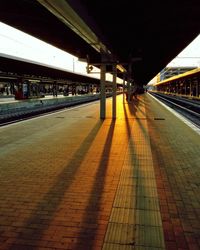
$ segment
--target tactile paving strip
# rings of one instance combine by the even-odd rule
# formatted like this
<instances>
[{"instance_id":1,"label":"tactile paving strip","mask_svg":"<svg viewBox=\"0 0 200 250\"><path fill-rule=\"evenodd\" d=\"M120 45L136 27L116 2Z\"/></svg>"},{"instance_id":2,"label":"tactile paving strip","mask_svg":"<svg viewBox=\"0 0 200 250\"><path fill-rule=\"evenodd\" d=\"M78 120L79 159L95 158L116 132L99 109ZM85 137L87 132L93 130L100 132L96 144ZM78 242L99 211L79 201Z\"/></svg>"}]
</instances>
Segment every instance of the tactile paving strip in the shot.
<instances>
[{"instance_id":1,"label":"tactile paving strip","mask_svg":"<svg viewBox=\"0 0 200 250\"><path fill-rule=\"evenodd\" d=\"M137 119L128 124L130 133L129 145L126 154L117 191L113 205L112 213L111 214L104 243L103 250L112 250L147 249L165 249L163 232L157 191L151 151L150 143L147 131L147 123L146 119L140 120Z\"/></svg>"}]
</instances>

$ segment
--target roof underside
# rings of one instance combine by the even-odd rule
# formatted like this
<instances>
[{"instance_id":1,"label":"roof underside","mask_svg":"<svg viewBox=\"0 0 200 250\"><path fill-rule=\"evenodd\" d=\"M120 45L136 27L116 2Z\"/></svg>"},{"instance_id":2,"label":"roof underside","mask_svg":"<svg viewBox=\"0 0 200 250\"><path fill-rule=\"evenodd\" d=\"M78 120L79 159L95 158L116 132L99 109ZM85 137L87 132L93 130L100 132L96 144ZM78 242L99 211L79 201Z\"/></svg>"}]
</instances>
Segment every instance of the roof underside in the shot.
<instances>
[{"instance_id":1,"label":"roof underside","mask_svg":"<svg viewBox=\"0 0 200 250\"><path fill-rule=\"evenodd\" d=\"M50 78L55 79L59 82L59 80L66 79L70 80L74 82L99 84L99 80L95 78L92 78L85 76L57 69L53 69L50 67L43 66L32 63L28 63L23 61L18 61L14 59L6 58L2 57L0 61L1 65L0 67L1 71L5 72L6 73L16 73L20 76L27 75L25 74L35 77L46 77Z\"/></svg>"},{"instance_id":2,"label":"roof underside","mask_svg":"<svg viewBox=\"0 0 200 250\"><path fill-rule=\"evenodd\" d=\"M92 0L68 0L68 2L73 8L97 35L100 39L117 57L120 62L128 63L132 59L140 57L142 60L133 62L132 69L134 80L141 84L146 84L195 38L200 32L200 28L199 1L190 0L160 1L159 4L154 1L133 1L125 0L121 1L107 0L96 1ZM0 21L19 29L73 54L80 57L86 57L87 54L94 61L100 61L100 55L91 47L35 0L1 0Z\"/></svg>"}]
</instances>

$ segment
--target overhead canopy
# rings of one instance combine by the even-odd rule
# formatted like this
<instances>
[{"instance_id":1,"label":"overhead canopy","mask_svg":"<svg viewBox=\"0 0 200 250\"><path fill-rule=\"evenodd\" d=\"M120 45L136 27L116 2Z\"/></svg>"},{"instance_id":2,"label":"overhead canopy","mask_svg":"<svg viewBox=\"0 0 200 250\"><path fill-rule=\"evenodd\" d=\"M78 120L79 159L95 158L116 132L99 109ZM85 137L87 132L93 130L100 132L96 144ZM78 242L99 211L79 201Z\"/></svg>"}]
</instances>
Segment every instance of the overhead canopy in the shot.
<instances>
[{"instance_id":1,"label":"overhead canopy","mask_svg":"<svg viewBox=\"0 0 200 250\"><path fill-rule=\"evenodd\" d=\"M2 57L0 60L0 71L7 72L13 72L18 74L22 76L25 75L29 75L41 77L48 77L54 79L58 81L62 79L66 79L70 80L74 82L99 84L99 80L94 78L92 78L74 73L72 73L64 71L58 69L54 69L54 70L50 67L38 65L34 63L28 63L24 61L20 61L20 64L18 60L9 58Z\"/></svg>"},{"instance_id":2,"label":"overhead canopy","mask_svg":"<svg viewBox=\"0 0 200 250\"><path fill-rule=\"evenodd\" d=\"M66 2L89 28L106 48L114 54L121 63L127 63L132 61L132 77L140 84L146 84L200 33L199 1L195 0L178 0L174 1L170 0L166 1L146 1L142 0L138 1L122 0L124 1L104 0L99 1L89 0L71 0L53 1L49 2ZM1 0L0 21L10 25L37 37L79 57L85 57L89 55L91 61L98 62L100 58L99 52L90 44L67 26L65 22L56 16L46 8L39 1L31 0Z\"/></svg>"}]
</instances>

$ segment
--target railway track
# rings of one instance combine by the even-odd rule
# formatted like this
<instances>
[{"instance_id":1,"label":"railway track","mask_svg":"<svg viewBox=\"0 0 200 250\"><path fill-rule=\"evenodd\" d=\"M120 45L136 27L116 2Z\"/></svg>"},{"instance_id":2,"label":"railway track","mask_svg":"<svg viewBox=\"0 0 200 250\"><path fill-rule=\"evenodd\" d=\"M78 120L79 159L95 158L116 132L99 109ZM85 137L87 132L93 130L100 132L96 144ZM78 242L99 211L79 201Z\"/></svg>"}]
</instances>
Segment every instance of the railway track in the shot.
<instances>
[{"instance_id":1,"label":"railway track","mask_svg":"<svg viewBox=\"0 0 200 250\"><path fill-rule=\"evenodd\" d=\"M191 121L193 124L199 128L200 128L200 101L196 100L192 100L181 97L174 96L158 93L153 92L149 92L149 93L162 102L166 104L166 105L179 113L187 119Z\"/></svg>"}]
</instances>

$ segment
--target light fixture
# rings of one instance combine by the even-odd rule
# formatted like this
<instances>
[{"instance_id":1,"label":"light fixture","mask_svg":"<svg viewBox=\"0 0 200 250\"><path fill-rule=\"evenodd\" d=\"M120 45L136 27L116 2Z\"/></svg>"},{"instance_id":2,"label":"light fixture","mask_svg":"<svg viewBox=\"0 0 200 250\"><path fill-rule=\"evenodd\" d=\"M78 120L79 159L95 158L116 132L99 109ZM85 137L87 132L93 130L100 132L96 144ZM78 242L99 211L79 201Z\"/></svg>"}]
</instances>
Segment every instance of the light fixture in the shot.
<instances>
[{"instance_id":1,"label":"light fixture","mask_svg":"<svg viewBox=\"0 0 200 250\"><path fill-rule=\"evenodd\" d=\"M127 71L121 64L117 64L117 66L116 66L119 71L123 73Z\"/></svg>"}]
</instances>

